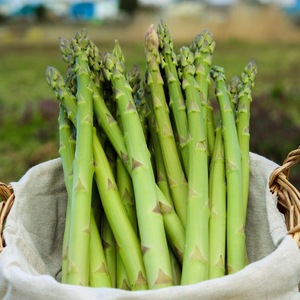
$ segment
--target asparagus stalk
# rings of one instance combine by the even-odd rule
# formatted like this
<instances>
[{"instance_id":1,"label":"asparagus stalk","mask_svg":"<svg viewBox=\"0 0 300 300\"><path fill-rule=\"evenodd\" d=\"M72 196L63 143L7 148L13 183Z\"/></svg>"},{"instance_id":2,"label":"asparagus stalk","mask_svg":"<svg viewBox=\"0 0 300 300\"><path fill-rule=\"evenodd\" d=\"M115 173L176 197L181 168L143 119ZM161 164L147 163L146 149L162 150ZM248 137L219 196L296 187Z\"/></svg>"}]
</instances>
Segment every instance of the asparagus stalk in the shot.
<instances>
[{"instance_id":1,"label":"asparagus stalk","mask_svg":"<svg viewBox=\"0 0 300 300\"><path fill-rule=\"evenodd\" d=\"M211 213L209 223L209 278L217 278L225 275L225 259L226 237L226 191L225 170L224 151L221 127L219 125L216 129L216 135L214 151L213 152L210 166L209 185L210 209Z\"/></svg>"},{"instance_id":2,"label":"asparagus stalk","mask_svg":"<svg viewBox=\"0 0 300 300\"><path fill-rule=\"evenodd\" d=\"M147 75L147 84L149 85L152 97L155 118L157 126L157 134L158 134L167 174L175 209L183 224L185 227L186 221L186 198L188 193L187 188L187 184L184 172L181 165L169 116L169 112L165 97L163 84L164 84L163 80L161 76L159 64L160 64L159 43L158 36L153 26L150 26L145 37L145 51L148 71Z\"/></svg>"},{"instance_id":3,"label":"asparagus stalk","mask_svg":"<svg viewBox=\"0 0 300 300\"><path fill-rule=\"evenodd\" d=\"M75 154L75 141L71 122L68 120L66 111L61 104L58 118L59 126L59 142L60 140L59 148L59 152L61 159L63 168L65 185L67 190L68 198L66 212L65 227L64 232L62 256L62 282L66 282L68 264L67 257L70 223L70 215L72 194L73 178L73 162Z\"/></svg>"},{"instance_id":4,"label":"asparagus stalk","mask_svg":"<svg viewBox=\"0 0 300 300\"><path fill-rule=\"evenodd\" d=\"M210 75L210 71L212 62L212 58L213 54L216 44L214 40L210 31L205 30L195 37L190 47L195 56L195 65L196 69L195 74L196 81L198 82L200 89L200 95L201 99L204 122L205 130L207 138L208 152L209 156L211 156L213 151L214 146L215 134L215 127L213 115L213 107L212 107L209 95L209 88L211 84Z\"/></svg>"},{"instance_id":5,"label":"asparagus stalk","mask_svg":"<svg viewBox=\"0 0 300 300\"><path fill-rule=\"evenodd\" d=\"M90 227L91 232L90 249L91 253L90 262L90 279L89 286L94 287L113 287L112 284L110 274L108 270L107 262L105 256L99 232L96 222L93 210L91 212L91 229Z\"/></svg>"},{"instance_id":6,"label":"asparagus stalk","mask_svg":"<svg viewBox=\"0 0 300 300\"><path fill-rule=\"evenodd\" d=\"M101 220L101 234L102 238L103 250L107 266L107 269L110 276L111 282L111 286L115 288L118 285L116 284L117 278L117 247L115 238L109 223L105 214L103 214Z\"/></svg>"},{"instance_id":7,"label":"asparagus stalk","mask_svg":"<svg viewBox=\"0 0 300 300\"><path fill-rule=\"evenodd\" d=\"M144 135L134 103L130 87L124 76L124 65L112 54L108 53L105 58L105 70L107 78L112 82L119 111L122 121L126 147L128 151L129 159L131 167L131 173L136 203L138 221L144 260L149 288L152 289L173 285L172 272L168 248L164 230L163 221L159 206L156 186L149 153Z\"/></svg>"},{"instance_id":8,"label":"asparagus stalk","mask_svg":"<svg viewBox=\"0 0 300 300\"><path fill-rule=\"evenodd\" d=\"M242 166L243 197L244 213L245 220L246 218L247 205L248 201L249 184L250 162L250 134L249 130L250 126L250 107L252 99L251 91L252 91L254 84L255 77L257 72L257 68L255 63L252 59L247 65L244 70L241 77L242 81L242 87L238 97L237 121L236 122L239 144L241 150Z\"/></svg>"},{"instance_id":9,"label":"asparagus stalk","mask_svg":"<svg viewBox=\"0 0 300 300\"><path fill-rule=\"evenodd\" d=\"M177 69L177 64L178 66L176 55L173 48L173 42L171 36L167 27L165 23L162 19L158 26L157 31L159 39L159 50L161 54L162 63L161 63L166 77L169 94L169 105L173 114L175 122L176 132L178 136L179 145L185 171L187 170L188 158L188 151L187 147L188 133L187 124L186 107L181 87L181 83L179 79Z\"/></svg>"},{"instance_id":10,"label":"asparagus stalk","mask_svg":"<svg viewBox=\"0 0 300 300\"><path fill-rule=\"evenodd\" d=\"M211 75L215 82L216 90L216 96L219 103L222 121L222 131L224 143L224 147L226 166L227 196L227 263L227 270L229 274L236 272L244 268L245 256L245 224L243 199L242 182L241 154L239 146L234 114L231 107L230 99L230 95L225 83L225 77L223 68L217 66L213 66L211 71Z\"/></svg>"},{"instance_id":11,"label":"asparagus stalk","mask_svg":"<svg viewBox=\"0 0 300 300\"><path fill-rule=\"evenodd\" d=\"M70 230L68 251L67 253L68 265L67 283L86 286L89 284L89 255L90 251L89 247L90 231L90 222L93 173L94 175L93 160L92 135L93 127L92 90L89 88L90 79L89 69L87 61L86 48L88 37L84 31L73 38L73 45L75 52L75 71L77 75L77 104L76 145L75 156L73 166L73 187L71 203Z\"/></svg>"},{"instance_id":12,"label":"asparagus stalk","mask_svg":"<svg viewBox=\"0 0 300 300\"><path fill-rule=\"evenodd\" d=\"M117 252L117 261L116 280L116 288L126 290L130 290L130 284L128 280L127 273L123 263L123 261L119 252Z\"/></svg>"},{"instance_id":13,"label":"asparagus stalk","mask_svg":"<svg viewBox=\"0 0 300 300\"><path fill-rule=\"evenodd\" d=\"M202 107L199 91L199 87L194 77L195 73L194 58L193 54L188 48L183 46L180 50L178 58L182 73L182 84L186 99L188 123L188 130L190 138L188 145L189 154L188 175L188 186L189 190L187 202L186 233L186 239L182 270L181 285L190 284L199 282L208 279L208 227L209 215L208 192L208 169L206 137Z\"/></svg>"},{"instance_id":14,"label":"asparagus stalk","mask_svg":"<svg viewBox=\"0 0 300 300\"><path fill-rule=\"evenodd\" d=\"M123 204L126 211L131 224L135 232L138 234L137 220L136 211L135 201L134 196L134 192L131 178L126 169L124 165L119 157L117 157L116 162L116 180L117 184Z\"/></svg>"}]
</instances>

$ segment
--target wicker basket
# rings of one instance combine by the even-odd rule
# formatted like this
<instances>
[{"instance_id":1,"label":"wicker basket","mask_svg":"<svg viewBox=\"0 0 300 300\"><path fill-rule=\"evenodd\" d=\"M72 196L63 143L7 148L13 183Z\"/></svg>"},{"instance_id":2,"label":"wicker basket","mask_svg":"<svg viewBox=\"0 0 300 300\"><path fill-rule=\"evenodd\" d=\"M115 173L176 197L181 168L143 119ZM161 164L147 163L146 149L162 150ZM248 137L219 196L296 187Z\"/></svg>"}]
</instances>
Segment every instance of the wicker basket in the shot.
<instances>
[{"instance_id":1,"label":"wicker basket","mask_svg":"<svg viewBox=\"0 0 300 300\"><path fill-rule=\"evenodd\" d=\"M14 202L15 197L14 194L13 190L11 186L0 182L0 200L1 198L0 207L0 231L1 235L0 242L0 252L2 252L2 251L5 246L5 242L3 236L3 231L6 218L7 217Z\"/></svg>"},{"instance_id":2,"label":"wicker basket","mask_svg":"<svg viewBox=\"0 0 300 300\"><path fill-rule=\"evenodd\" d=\"M293 237L298 246L300 247L300 193L297 189L289 180L291 168L293 166L300 160L300 146L295 150L291 151L287 156L282 165L276 169L274 171L271 175L269 184L271 192L275 194L278 200L277 205L279 211L283 213L285 217L285 220L289 234Z\"/></svg>"},{"instance_id":3,"label":"wicker basket","mask_svg":"<svg viewBox=\"0 0 300 300\"><path fill-rule=\"evenodd\" d=\"M277 204L278 210L284 214L287 227L289 233L300 248L300 193L292 184L289 180L289 177L291 169L300 159L300 146L295 150L291 151L287 156L282 165L274 170L270 177L269 184L271 192L276 195L278 200ZM0 243L0 253L6 245L3 237L3 231L5 220L9 213L15 199L13 190L11 186L0 182L0 230L1 234Z\"/></svg>"}]
</instances>

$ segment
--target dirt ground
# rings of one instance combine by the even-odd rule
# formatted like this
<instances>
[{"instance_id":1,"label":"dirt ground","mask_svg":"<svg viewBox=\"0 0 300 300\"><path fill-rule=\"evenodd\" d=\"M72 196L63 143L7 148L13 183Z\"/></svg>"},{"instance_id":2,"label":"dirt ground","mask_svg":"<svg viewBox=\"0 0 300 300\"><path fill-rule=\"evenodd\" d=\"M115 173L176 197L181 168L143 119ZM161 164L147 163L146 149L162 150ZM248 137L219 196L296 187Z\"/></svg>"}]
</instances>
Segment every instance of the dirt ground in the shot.
<instances>
[{"instance_id":1,"label":"dirt ground","mask_svg":"<svg viewBox=\"0 0 300 300\"><path fill-rule=\"evenodd\" d=\"M87 28L91 37L95 41L103 42L110 41L117 39L121 42L143 41L146 32L151 23L155 25L162 19L166 22L174 40L179 42L186 41L191 41L193 37L199 33L204 29L209 29L213 34L216 40L244 40L256 42L270 41L277 42L300 42L300 27L296 27L287 16L283 15L277 8L270 6L261 7L253 6L235 6L229 10L205 10L187 11L180 13L169 10L161 11L158 13L138 13L133 19L126 23L115 23L107 25L60 23L40 26L32 24L26 26L14 25L0 27L0 37L2 45L14 43L23 43L27 44L42 43L56 43L59 36L66 38L71 38L76 31L82 29L83 26Z\"/></svg>"}]
</instances>

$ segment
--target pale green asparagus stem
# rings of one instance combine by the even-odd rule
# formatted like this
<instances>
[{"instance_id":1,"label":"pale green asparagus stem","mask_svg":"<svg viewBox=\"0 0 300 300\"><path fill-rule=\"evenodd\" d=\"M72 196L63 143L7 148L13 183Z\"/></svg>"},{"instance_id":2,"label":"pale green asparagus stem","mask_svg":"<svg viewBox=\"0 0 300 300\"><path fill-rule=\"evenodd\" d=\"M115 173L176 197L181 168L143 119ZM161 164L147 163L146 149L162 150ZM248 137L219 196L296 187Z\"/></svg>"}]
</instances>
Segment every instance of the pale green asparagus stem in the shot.
<instances>
[{"instance_id":1,"label":"pale green asparagus stem","mask_svg":"<svg viewBox=\"0 0 300 300\"><path fill-rule=\"evenodd\" d=\"M90 78L89 69L87 61L87 56L85 52L86 42L88 38L84 31L73 39L73 45L75 52L75 71L77 75L77 98L76 143L75 157L73 167L73 188L71 204L70 229L68 252L67 253L68 265L67 283L71 284L87 286L89 282L90 227L91 202L92 194L92 186L94 170L93 163L93 115L92 92L90 86Z\"/></svg>"},{"instance_id":2,"label":"pale green asparagus stem","mask_svg":"<svg viewBox=\"0 0 300 300\"><path fill-rule=\"evenodd\" d=\"M210 31L204 30L195 38L191 45L191 49L195 56L195 68L196 66L195 77L199 85L201 101L202 105L205 130L207 139L208 151L209 156L211 156L213 151L214 146L215 134L215 127L213 115L213 108L210 101L209 92L209 88L211 84L210 72L212 61L213 54L216 44L214 40Z\"/></svg>"},{"instance_id":3,"label":"pale green asparagus stem","mask_svg":"<svg viewBox=\"0 0 300 300\"><path fill-rule=\"evenodd\" d=\"M171 36L167 27L165 23L161 20L158 26L157 31L159 39L159 50L161 53L162 61L161 63L166 77L169 95L169 105L171 109L175 121L176 133L178 136L179 145L181 152L184 167L186 172L188 161L188 151L187 147L188 133L187 125L186 106L181 87L181 83L178 76L177 67L177 60L176 55L173 48L173 42Z\"/></svg>"},{"instance_id":4,"label":"pale green asparagus stem","mask_svg":"<svg viewBox=\"0 0 300 300\"><path fill-rule=\"evenodd\" d=\"M131 178L126 169L124 165L119 157L117 157L116 162L116 180L122 201L126 211L131 224L135 232L138 234L137 221L135 202L134 196L134 192Z\"/></svg>"},{"instance_id":5,"label":"pale green asparagus stem","mask_svg":"<svg viewBox=\"0 0 300 300\"><path fill-rule=\"evenodd\" d=\"M209 184L210 210L211 211L209 225L209 279L225 276L225 260L226 238L226 190L225 169L224 150L221 127L216 127L216 133L215 146L212 155L210 167Z\"/></svg>"},{"instance_id":6,"label":"pale green asparagus stem","mask_svg":"<svg viewBox=\"0 0 300 300\"><path fill-rule=\"evenodd\" d=\"M187 174L189 191L187 201L186 232L186 239L182 270L181 284L185 285L200 282L208 279L208 228L209 214L208 191L208 160L205 128L201 101L199 91L199 87L194 77L195 73L194 58L193 54L188 48L183 46L180 50L178 59L182 72L182 84L185 94L187 110L188 124L188 130L190 138L188 143L189 155L189 161Z\"/></svg>"},{"instance_id":7,"label":"pale green asparagus stem","mask_svg":"<svg viewBox=\"0 0 300 300\"><path fill-rule=\"evenodd\" d=\"M96 224L95 218L93 210L91 212L91 229L90 227L91 232L90 249L91 253L90 262L90 279L89 286L94 287L113 287L112 285L111 278L109 273L105 256L103 248L101 239L98 228Z\"/></svg>"},{"instance_id":8,"label":"pale green asparagus stem","mask_svg":"<svg viewBox=\"0 0 300 300\"><path fill-rule=\"evenodd\" d=\"M173 251L173 249L170 249L170 254L171 262L173 273L174 286L175 285L180 285L181 283L181 265L178 261L176 254Z\"/></svg>"},{"instance_id":9,"label":"pale green asparagus stem","mask_svg":"<svg viewBox=\"0 0 300 300\"><path fill-rule=\"evenodd\" d=\"M137 111L135 107L130 86L126 80L124 74L124 66L113 54L107 54L105 59L106 75L108 79L112 82L120 116L121 116L126 147L128 151L129 159L131 166L131 173L135 196L139 229L145 265L149 288L153 289L172 285L173 284L169 253L164 228L163 219L160 211L155 180L153 172L149 153Z\"/></svg>"},{"instance_id":10,"label":"pale green asparagus stem","mask_svg":"<svg viewBox=\"0 0 300 300\"><path fill-rule=\"evenodd\" d=\"M130 283L129 283L125 267L124 266L122 259L119 252L117 252L117 262L116 281L116 288L126 290L130 290Z\"/></svg>"},{"instance_id":11,"label":"pale green asparagus stem","mask_svg":"<svg viewBox=\"0 0 300 300\"><path fill-rule=\"evenodd\" d=\"M157 132L159 139L163 156L169 184L176 211L185 227L186 221L186 198L188 193L187 188L187 184L185 176L178 153L176 144L170 119L169 112L165 97L163 84L164 83L160 73L160 57L158 48L159 46L159 41L158 36L153 26L150 26L145 37L145 51L148 71L147 75L147 84L149 85L152 97L155 118L157 126Z\"/></svg>"},{"instance_id":12,"label":"pale green asparagus stem","mask_svg":"<svg viewBox=\"0 0 300 300\"><path fill-rule=\"evenodd\" d=\"M241 154L238 141L238 137L235 122L235 117L231 107L229 91L226 89L224 70L220 67L214 66L211 71L211 75L215 82L216 90L216 96L220 107L222 122L222 128L224 144L224 149L226 165L227 195L227 270L229 274L234 273L244 268L245 264L245 226L244 210L242 184Z\"/></svg>"},{"instance_id":13,"label":"pale green asparagus stem","mask_svg":"<svg viewBox=\"0 0 300 300\"><path fill-rule=\"evenodd\" d=\"M115 288L116 287L117 273L117 247L113 232L107 219L105 215L105 213L102 217L101 224L101 232L103 247L104 254L107 266L108 272L110 276L111 282L111 286Z\"/></svg>"},{"instance_id":14,"label":"pale green asparagus stem","mask_svg":"<svg viewBox=\"0 0 300 300\"><path fill-rule=\"evenodd\" d=\"M247 65L243 72L241 77L242 81L242 87L238 97L237 119L236 123L238 136L239 144L241 150L242 162L243 193L244 217L246 217L248 198L249 187L250 165L250 107L252 100L252 96L251 92L254 86L254 82L257 71L257 68L255 63L252 59Z\"/></svg>"},{"instance_id":15,"label":"pale green asparagus stem","mask_svg":"<svg viewBox=\"0 0 300 300\"><path fill-rule=\"evenodd\" d=\"M70 214L72 194L73 178L73 162L75 154L75 141L71 122L68 120L66 111L61 104L60 109L58 121L59 123L59 142L60 140L59 148L59 152L61 159L63 168L64 176L64 181L66 186L68 197L66 212L66 216L64 234L63 242L62 261L62 282L66 282L67 273L68 265L67 256L69 235L70 225Z\"/></svg>"}]
</instances>

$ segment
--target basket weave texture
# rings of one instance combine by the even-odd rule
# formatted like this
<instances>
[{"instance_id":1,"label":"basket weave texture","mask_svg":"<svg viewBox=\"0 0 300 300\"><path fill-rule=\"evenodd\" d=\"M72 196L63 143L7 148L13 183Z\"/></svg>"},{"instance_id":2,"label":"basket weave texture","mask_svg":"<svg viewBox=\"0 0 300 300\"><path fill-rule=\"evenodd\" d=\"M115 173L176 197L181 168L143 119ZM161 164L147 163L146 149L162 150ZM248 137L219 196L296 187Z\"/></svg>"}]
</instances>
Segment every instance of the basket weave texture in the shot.
<instances>
[{"instance_id":1,"label":"basket weave texture","mask_svg":"<svg viewBox=\"0 0 300 300\"><path fill-rule=\"evenodd\" d=\"M0 235L1 233L0 242L0 252L2 252L2 251L5 246L5 241L3 235L3 231L6 219L14 202L15 197L14 194L13 190L11 186L0 182L0 200L1 198L0 207Z\"/></svg>"},{"instance_id":2,"label":"basket weave texture","mask_svg":"<svg viewBox=\"0 0 300 300\"><path fill-rule=\"evenodd\" d=\"M287 226L288 232L294 239L298 246L300 247L300 193L294 185L289 181L291 169L294 165L300 161L300 146L295 150L291 151L287 156L282 165L274 170L270 177L269 185L271 191L277 198L277 206L280 212L282 212L285 218L285 222Z\"/></svg>"}]
</instances>

